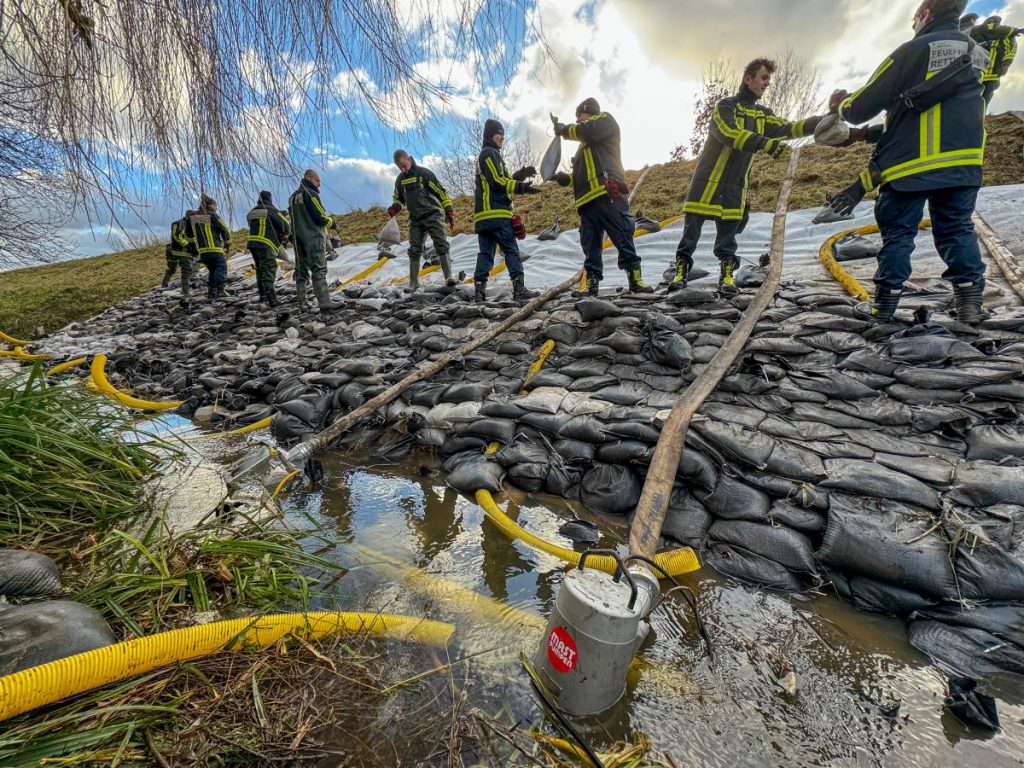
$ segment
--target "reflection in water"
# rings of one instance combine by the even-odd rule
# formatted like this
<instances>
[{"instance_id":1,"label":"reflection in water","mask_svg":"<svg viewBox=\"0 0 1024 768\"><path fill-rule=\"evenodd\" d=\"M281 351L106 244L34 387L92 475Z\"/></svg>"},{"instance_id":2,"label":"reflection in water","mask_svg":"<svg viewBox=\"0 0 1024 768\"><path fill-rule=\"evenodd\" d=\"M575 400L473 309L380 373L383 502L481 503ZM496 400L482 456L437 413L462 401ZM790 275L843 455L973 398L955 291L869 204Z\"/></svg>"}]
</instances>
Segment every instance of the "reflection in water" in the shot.
<instances>
[{"instance_id":1,"label":"reflection in water","mask_svg":"<svg viewBox=\"0 0 1024 768\"><path fill-rule=\"evenodd\" d=\"M708 660L688 610L671 598L651 616L652 630L624 702L598 721L582 724L598 745L644 732L679 764L710 766L810 765L921 766L983 765L987 768L1023 765L1024 713L1017 693L998 702L1004 731L994 738L982 739L942 714L943 678L907 641L902 622L856 611L833 598L800 599L736 585L706 569L682 579L693 588L715 646L715 661ZM337 560L353 567L337 585L338 598L346 608L414 613L453 622L458 626L456 656L474 656L462 669L472 705L493 713L507 708L510 720L537 721L540 714L516 657L520 650L532 655L565 567L559 561L507 539L489 523L476 504L442 485L438 474L423 476L416 460L400 465L366 466L358 457L334 454L324 459L326 474L321 489L290 494L284 505L306 510L337 531ZM515 493L508 503L508 514L530 530L555 542L570 545L556 530L571 514L560 504L553 509Z\"/></svg>"}]
</instances>

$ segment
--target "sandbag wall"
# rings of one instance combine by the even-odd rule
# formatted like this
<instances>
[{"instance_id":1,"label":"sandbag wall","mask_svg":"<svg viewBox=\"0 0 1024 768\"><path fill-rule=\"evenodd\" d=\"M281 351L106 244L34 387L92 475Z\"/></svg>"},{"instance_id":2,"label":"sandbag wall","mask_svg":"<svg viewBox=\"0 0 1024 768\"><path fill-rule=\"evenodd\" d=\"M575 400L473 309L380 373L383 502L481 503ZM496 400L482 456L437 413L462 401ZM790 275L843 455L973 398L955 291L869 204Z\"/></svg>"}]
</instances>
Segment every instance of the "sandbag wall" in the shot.
<instances>
[{"instance_id":1,"label":"sandbag wall","mask_svg":"<svg viewBox=\"0 0 1024 768\"><path fill-rule=\"evenodd\" d=\"M907 618L914 643L963 675L982 677L996 670L1024 673L1024 315L1003 312L977 332L951 324L875 326L857 315L849 300L824 287L787 285L762 317L742 358L701 410L689 433L664 535L701 551L703 561L728 575L779 590L832 589L858 606ZM578 300L563 296L495 343L477 351L438 376L415 385L381 414L343 439L394 461L423 448L438 453L451 484L464 492L510 485L581 501L589 511L626 516L635 504L667 410L723 344L750 295L723 302L714 293L691 289L676 293ZM286 443L316 431L427 361L449 351L516 309L511 303L467 304L467 289L428 291L406 298L391 290L352 286L345 309L323 317L261 314L246 294L181 317L162 311L159 294L138 299L51 340L69 355L118 347L112 367L147 396L186 399L186 412L234 427L274 414L273 433ZM523 395L518 394L537 349L550 338L557 346ZM483 453L492 441L502 446L493 457Z\"/></svg>"}]
</instances>

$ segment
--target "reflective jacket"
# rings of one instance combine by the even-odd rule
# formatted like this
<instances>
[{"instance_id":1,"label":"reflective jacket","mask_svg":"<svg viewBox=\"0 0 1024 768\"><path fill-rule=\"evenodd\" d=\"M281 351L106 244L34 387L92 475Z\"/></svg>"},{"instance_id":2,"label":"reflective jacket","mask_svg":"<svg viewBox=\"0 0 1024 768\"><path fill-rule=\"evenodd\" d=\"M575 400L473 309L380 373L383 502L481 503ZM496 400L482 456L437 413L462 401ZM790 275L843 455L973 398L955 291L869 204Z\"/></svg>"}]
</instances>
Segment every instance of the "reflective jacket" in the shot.
<instances>
[{"instance_id":1,"label":"reflective jacket","mask_svg":"<svg viewBox=\"0 0 1024 768\"><path fill-rule=\"evenodd\" d=\"M418 220L443 213L453 211L452 201L434 173L428 169L418 166L413 159L409 172L399 174L396 180L392 203L400 209L405 205L408 209L410 218Z\"/></svg>"},{"instance_id":2,"label":"reflective jacket","mask_svg":"<svg viewBox=\"0 0 1024 768\"><path fill-rule=\"evenodd\" d=\"M814 117L798 121L788 121L776 116L770 109L758 103L755 94L744 85L735 96L723 99L716 105L709 127L709 134L697 163L683 208L683 212L726 221L738 221L744 218L750 172L755 152L774 148L782 140L801 138L812 133L822 117Z\"/></svg>"},{"instance_id":3,"label":"reflective jacket","mask_svg":"<svg viewBox=\"0 0 1024 768\"><path fill-rule=\"evenodd\" d=\"M609 193L605 183L610 181L618 184L620 193L627 194L625 173L621 159L621 146L620 129L615 119L608 113L602 112L589 118L585 122L568 125L566 139L580 142L580 146L572 160L572 175L575 204L578 208Z\"/></svg>"},{"instance_id":4,"label":"reflective jacket","mask_svg":"<svg viewBox=\"0 0 1024 768\"><path fill-rule=\"evenodd\" d=\"M185 257L190 255L194 255L194 249L188 234L188 222L187 216L173 222L171 226L170 245L172 256Z\"/></svg>"},{"instance_id":5,"label":"reflective jacket","mask_svg":"<svg viewBox=\"0 0 1024 768\"><path fill-rule=\"evenodd\" d=\"M247 217L249 232L246 247L260 246L268 248L273 256L277 255L284 239L289 235L290 229L287 218L275 207L261 202L248 212Z\"/></svg>"},{"instance_id":6,"label":"reflective jacket","mask_svg":"<svg viewBox=\"0 0 1024 768\"><path fill-rule=\"evenodd\" d=\"M307 179L303 179L298 188L291 196L289 200L289 211L295 238L305 243L317 242L325 240L325 230L333 225L333 219L328 215L321 202L319 194L319 188Z\"/></svg>"},{"instance_id":7,"label":"reflective jacket","mask_svg":"<svg viewBox=\"0 0 1024 768\"><path fill-rule=\"evenodd\" d=\"M984 105L980 75L986 65L981 52L959 28L956 13L940 16L925 27L911 40L897 48L876 70L866 85L846 98L839 106L839 116L851 123L860 125L887 109L884 132L877 144L873 158L883 184L890 184L898 191L921 191L961 186L981 186L984 149ZM900 96L906 91L925 82L965 53L972 53L979 80L925 111L918 112L903 105Z\"/></svg>"},{"instance_id":8,"label":"reflective jacket","mask_svg":"<svg viewBox=\"0 0 1024 768\"><path fill-rule=\"evenodd\" d=\"M513 213L512 195L523 191L525 184L512 179L499 150L493 142L489 140L484 143L477 161L477 173L475 181L474 210L474 223L478 225L491 221L512 219Z\"/></svg>"},{"instance_id":9,"label":"reflective jacket","mask_svg":"<svg viewBox=\"0 0 1024 768\"><path fill-rule=\"evenodd\" d=\"M188 217L187 234L193 245L197 254L201 257L207 254L219 254L224 255L230 241L231 233L217 213L200 209Z\"/></svg>"},{"instance_id":10,"label":"reflective jacket","mask_svg":"<svg viewBox=\"0 0 1024 768\"><path fill-rule=\"evenodd\" d=\"M998 24L994 22L988 22L971 28L970 37L984 49L988 57L987 65L982 77L982 82L997 81L1006 74L1016 55L1017 51L1016 28Z\"/></svg>"}]
</instances>

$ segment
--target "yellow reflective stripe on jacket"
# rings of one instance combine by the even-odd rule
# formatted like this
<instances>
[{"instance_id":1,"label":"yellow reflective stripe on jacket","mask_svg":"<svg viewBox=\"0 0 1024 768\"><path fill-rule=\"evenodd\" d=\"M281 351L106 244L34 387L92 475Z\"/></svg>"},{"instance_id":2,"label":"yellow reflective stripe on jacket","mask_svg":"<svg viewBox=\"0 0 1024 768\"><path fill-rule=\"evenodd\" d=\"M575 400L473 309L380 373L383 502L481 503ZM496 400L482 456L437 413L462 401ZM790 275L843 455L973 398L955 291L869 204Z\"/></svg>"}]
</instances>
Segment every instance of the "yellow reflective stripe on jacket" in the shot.
<instances>
[{"instance_id":1,"label":"yellow reflective stripe on jacket","mask_svg":"<svg viewBox=\"0 0 1024 768\"><path fill-rule=\"evenodd\" d=\"M696 214L726 220L741 220L743 217L743 208L738 208L732 209L728 208L724 208L720 205L707 204L698 202L685 202L683 208L683 212Z\"/></svg>"},{"instance_id":2,"label":"yellow reflective stripe on jacket","mask_svg":"<svg viewBox=\"0 0 1024 768\"><path fill-rule=\"evenodd\" d=\"M279 251L279 246L267 237L267 225L269 221L267 218L260 218L257 233L248 235L247 242L247 247L251 247L254 243L267 246L275 257Z\"/></svg>"},{"instance_id":3,"label":"yellow reflective stripe on jacket","mask_svg":"<svg viewBox=\"0 0 1024 768\"><path fill-rule=\"evenodd\" d=\"M430 189L434 191L440 199L440 201L443 207L448 208L452 208L452 203L450 198L444 189L434 182L428 182Z\"/></svg>"},{"instance_id":4,"label":"yellow reflective stripe on jacket","mask_svg":"<svg viewBox=\"0 0 1024 768\"><path fill-rule=\"evenodd\" d=\"M502 176L498 171L491 157L487 157L485 161L490 171L495 184L503 186L508 195L512 195L515 191L515 180Z\"/></svg>"},{"instance_id":5,"label":"yellow reflective stripe on jacket","mask_svg":"<svg viewBox=\"0 0 1024 768\"><path fill-rule=\"evenodd\" d=\"M941 103L940 103L920 114L920 141L919 156L924 157L936 155L941 151Z\"/></svg>"},{"instance_id":6,"label":"yellow reflective stripe on jacket","mask_svg":"<svg viewBox=\"0 0 1024 768\"><path fill-rule=\"evenodd\" d=\"M587 175L588 187L588 191L583 195L576 199L575 204L577 208L596 199L601 196L607 194L607 190L597 177L596 167L592 150L588 147L584 145L581 149Z\"/></svg>"},{"instance_id":7,"label":"yellow reflective stripe on jacket","mask_svg":"<svg viewBox=\"0 0 1024 768\"><path fill-rule=\"evenodd\" d=\"M841 103L838 109L839 117L845 119L844 111L851 107L853 102L867 89L877 81L894 63L893 58L888 58L880 64L866 84L852 94L846 97Z\"/></svg>"},{"instance_id":8,"label":"yellow reflective stripe on jacket","mask_svg":"<svg viewBox=\"0 0 1024 768\"><path fill-rule=\"evenodd\" d=\"M700 200L700 204L709 204L718 186L732 152L731 148L727 146L723 146L710 175L706 186L702 193Z\"/></svg>"},{"instance_id":9,"label":"yellow reflective stripe on jacket","mask_svg":"<svg viewBox=\"0 0 1024 768\"><path fill-rule=\"evenodd\" d=\"M332 227L334 223L333 217L327 214L318 197L314 195L310 195L310 198L318 212L327 222L323 225L325 229Z\"/></svg>"},{"instance_id":10,"label":"yellow reflective stripe on jacket","mask_svg":"<svg viewBox=\"0 0 1024 768\"><path fill-rule=\"evenodd\" d=\"M574 141L578 141L577 128L577 124L572 124L568 126L566 134L567 138Z\"/></svg>"},{"instance_id":11,"label":"yellow reflective stripe on jacket","mask_svg":"<svg viewBox=\"0 0 1024 768\"><path fill-rule=\"evenodd\" d=\"M730 126L721 116L717 107L713 113L713 118L715 123L722 135L731 140L734 148L738 150L742 150L747 140L756 134L755 133L736 127Z\"/></svg>"},{"instance_id":12,"label":"yellow reflective stripe on jacket","mask_svg":"<svg viewBox=\"0 0 1024 768\"><path fill-rule=\"evenodd\" d=\"M896 165L881 171L882 183L886 183L909 176L928 171L959 166L983 166L984 154L983 148L964 149L932 154Z\"/></svg>"},{"instance_id":13,"label":"yellow reflective stripe on jacket","mask_svg":"<svg viewBox=\"0 0 1024 768\"><path fill-rule=\"evenodd\" d=\"M859 180L866 193L872 191L875 187L873 178L869 168L859 174Z\"/></svg>"}]
</instances>

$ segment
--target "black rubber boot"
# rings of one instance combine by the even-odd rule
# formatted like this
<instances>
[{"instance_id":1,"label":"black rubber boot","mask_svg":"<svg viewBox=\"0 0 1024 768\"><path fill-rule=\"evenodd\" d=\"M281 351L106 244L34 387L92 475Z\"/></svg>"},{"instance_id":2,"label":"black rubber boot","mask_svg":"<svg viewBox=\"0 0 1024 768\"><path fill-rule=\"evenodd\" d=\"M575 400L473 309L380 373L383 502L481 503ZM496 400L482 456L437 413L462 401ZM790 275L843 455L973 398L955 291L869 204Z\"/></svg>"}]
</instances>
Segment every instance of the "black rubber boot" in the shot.
<instances>
[{"instance_id":1,"label":"black rubber boot","mask_svg":"<svg viewBox=\"0 0 1024 768\"><path fill-rule=\"evenodd\" d=\"M586 286L572 293L573 297L598 297L599 293L600 280L594 273L586 272L585 275Z\"/></svg>"},{"instance_id":2,"label":"black rubber boot","mask_svg":"<svg viewBox=\"0 0 1024 768\"><path fill-rule=\"evenodd\" d=\"M895 313L900 301L902 290L895 290L891 289L877 288L875 300L873 304L868 305L864 311L874 320L881 323L891 322L894 318ZM863 306L859 305L858 309Z\"/></svg>"},{"instance_id":3,"label":"black rubber boot","mask_svg":"<svg viewBox=\"0 0 1024 768\"><path fill-rule=\"evenodd\" d=\"M654 293L654 287L646 285L642 277L641 268L637 268L626 271L628 282L628 291L634 293Z\"/></svg>"},{"instance_id":4,"label":"black rubber boot","mask_svg":"<svg viewBox=\"0 0 1024 768\"><path fill-rule=\"evenodd\" d=\"M170 281L172 278L174 273L169 269L165 271L162 280L161 287L165 288L169 287Z\"/></svg>"},{"instance_id":5,"label":"black rubber boot","mask_svg":"<svg viewBox=\"0 0 1024 768\"><path fill-rule=\"evenodd\" d=\"M689 263L684 261L676 261L676 273L673 279L668 285L668 290L671 291L681 290L687 288L688 283Z\"/></svg>"},{"instance_id":6,"label":"black rubber boot","mask_svg":"<svg viewBox=\"0 0 1024 768\"><path fill-rule=\"evenodd\" d=\"M732 296L737 294L738 290L734 280L733 273L738 266L738 262L732 261L720 261L720 277L718 287L720 294L728 296Z\"/></svg>"},{"instance_id":7,"label":"black rubber boot","mask_svg":"<svg viewBox=\"0 0 1024 768\"><path fill-rule=\"evenodd\" d=\"M318 308L322 311L331 311L343 308L344 302L336 302L332 297L325 278L314 278L313 283L313 291L317 302Z\"/></svg>"},{"instance_id":8,"label":"black rubber boot","mask_svg":"<svg viewBox=\"0 0 1024 768\"><path fill-rule=\"evenodd\" d=\"M973 325L981 321L983 317L982 307L985 282L983 277L976 281L956 284L953 285L956 316L960 322Z\"/></svg>"},{"instance_id":9,"label":"black rubber boot","mask_svg":"<svg viewBox=\"0 0 1024 768\"><path fill-rule=\"evenodd\" d=\"M487 302L486 291L486 280L476 280L474 286L474 302Z\"/></svg>"},{"instance_id":10,"label":"black rubber boot","mask_svg":"<svg viewBox=\"0 0 1024 768\"><path fill-rule=\"evenodd\" d=\"M524 279L524 275L520 275L512 278L513 292L513 300L518 301L528 301L536 298L540 293L528 290L525 285Z\"/></svg>"},{"instance_id":11,"label":"black rubber boot","mask_svg":"<svg viewBox=\"0 0 1024 768\"><path fill-rule=\"evenodd\" d=\"M277 297L275 288L271 285L267 290L265 296L266 302L270 307L275 308L281 304Z\"/></svg>"},{"instance_id":12,"label":"black rubber boot","mask_svg":"<svg viewBox=\"0 0 1024 768\"><path fill-rule=\"evenodd\" d=\"M307 281L296 281L298 309L299 313L305 313L309 311L309 304L307 292Z\"/></svg>"}]
</instances>

